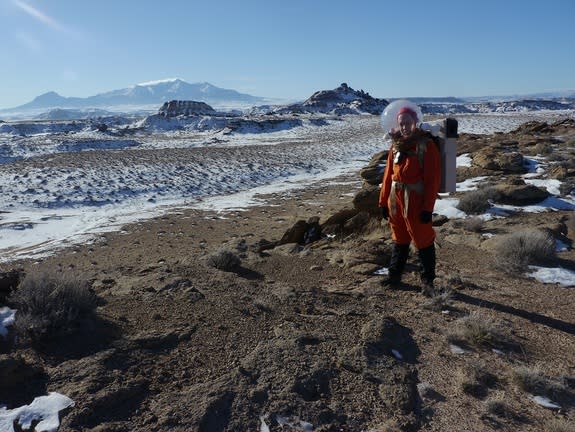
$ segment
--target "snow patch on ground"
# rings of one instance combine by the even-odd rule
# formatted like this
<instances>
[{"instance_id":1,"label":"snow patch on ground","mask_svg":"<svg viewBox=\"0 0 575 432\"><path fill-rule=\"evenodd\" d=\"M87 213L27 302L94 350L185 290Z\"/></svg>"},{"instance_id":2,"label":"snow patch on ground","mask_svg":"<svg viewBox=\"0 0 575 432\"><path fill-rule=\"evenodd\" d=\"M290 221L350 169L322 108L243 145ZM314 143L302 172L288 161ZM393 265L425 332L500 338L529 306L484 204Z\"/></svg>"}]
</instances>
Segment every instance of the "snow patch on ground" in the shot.
<instances>
[{"instance_id":1,"label":"snow patch on ground","mask_svg":"<svg viewBox=\"0 0 575 432\"><path fill-rule=\"evenodd\" d=\"M45 396L36 397L31 404L9 410L5 408L0 408L0 430L4 432L16 432L13 425L16 420L23 430L29 430L35 422L40 421L34 426L34 431L39 432L57 432L59 425L59 420L58 413L67 408L74 405L74 401L65 396L52 391L49 395Z\"/></svg>"}]
</instances>

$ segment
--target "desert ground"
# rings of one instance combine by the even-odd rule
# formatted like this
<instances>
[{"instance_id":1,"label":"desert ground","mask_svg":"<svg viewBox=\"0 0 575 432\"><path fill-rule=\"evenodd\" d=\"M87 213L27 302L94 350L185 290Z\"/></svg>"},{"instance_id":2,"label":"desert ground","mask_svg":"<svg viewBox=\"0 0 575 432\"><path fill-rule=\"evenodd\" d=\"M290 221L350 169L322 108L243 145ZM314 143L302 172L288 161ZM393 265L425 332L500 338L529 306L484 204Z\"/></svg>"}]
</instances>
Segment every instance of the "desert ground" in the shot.
<instances>
[{"instance_id":1,"label":"desert ground","mask_svg":"<svg viewBox=\"0 0 575 432\"><path fill-rule=\"evenodd\" d=\"M323 224L334 215L359 215L353 199L367 187L357 172L299 189L262 196L262 205L229 212L184 209L152 220L127 225L119 232L102 234L92 243L70 247L43 259L20 260L2 265L4 279L18 271L20 280L31 275L72 276L87 283L98 301L94 312L41 339L7 338L0 346L0 399L9 409L30 403L36 396L58 391L76 404L60 413L59 431L450 431L573 431L575 419L575 289L556 284L544 284L520 272L506 271L494 239L527 229L546 231L570 246L575 239L573 209L536 212L513 211L505 217L489 218L473 229L462 219L436 219L438 268L437 293L431 299L420 294L417 255L412 253L401 289L382 289L377 271L388 264L391 243L388 225L373 214L342 222L336 230ZM484 148L517 150L524 155L538 153L542 148L559 155L563 182L573 182L574 124L566 122L546 130L536 123L512 133L486 136L461 135L459 153L475 154ZM517 173L475 164L458 171L458 180L484 175L492 184L517 184ZM287 242L295 226L317 217L325 235L312 242ZM552 257L551 265L575 270L575 251L569 246ZM550 409L535 402L534 396L544 396L558 406ZM3 303L9 304L16 288L5 284ZM235 265L216 264L225 257Z\"/></svg>"}]
</instances>

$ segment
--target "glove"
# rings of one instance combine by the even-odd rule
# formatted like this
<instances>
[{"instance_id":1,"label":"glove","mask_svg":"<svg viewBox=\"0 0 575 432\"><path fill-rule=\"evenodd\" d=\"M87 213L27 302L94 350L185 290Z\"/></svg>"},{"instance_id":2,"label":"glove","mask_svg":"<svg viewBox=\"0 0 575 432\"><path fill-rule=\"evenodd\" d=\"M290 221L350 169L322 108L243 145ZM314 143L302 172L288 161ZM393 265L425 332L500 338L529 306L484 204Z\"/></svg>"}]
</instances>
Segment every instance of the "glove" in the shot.
<instances>
[{"instance_id":1,"label":"glove","mask_svg":"<svg viewBox=\"0 0 575 432\"><path fill-rule=\"evenodd\" d=\"M432 221L432 212L423 210L420 215L420 219L421 223L426 224L431 223Z\"/></svg>"},{"instance_id":2,"label":"glove","mask_svg":"<svg viewBox=\"0 0 575 432\"><path fill-rule=\"evenodd\" d=\"M382 218L386 220L388 220L389 216L389 211L388 207L381 207L380 209Z\"/></svg>"}]
</instances>

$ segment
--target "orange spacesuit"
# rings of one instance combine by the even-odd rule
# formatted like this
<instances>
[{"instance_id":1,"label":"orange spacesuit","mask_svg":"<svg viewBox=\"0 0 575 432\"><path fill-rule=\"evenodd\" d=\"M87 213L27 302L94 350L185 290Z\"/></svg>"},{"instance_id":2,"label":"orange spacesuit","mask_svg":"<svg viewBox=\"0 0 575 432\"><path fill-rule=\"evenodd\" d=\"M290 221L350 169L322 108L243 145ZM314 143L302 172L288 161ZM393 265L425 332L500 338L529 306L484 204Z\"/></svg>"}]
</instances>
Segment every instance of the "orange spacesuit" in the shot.
<instances>
[{"instance_id":1,"label":"orange spacesuit","mask_svg":"<svg viewBox=\"0 0 575 432\"><path fill-rule=\"evenodd\" d=\"M422 266L421 278L426 294L432 289L435 276L435 232L432 226L432 214L441 181L441 164L439 150L429 134L416 127L417 121L417 114L409 108L403 108L397 115L399 130L392 134L393 144L389 152L378 204L382 209L383 218L389 218L394 244L389 271L389 277L384 284L395 285L399 283L409 252L409 246L412 241L417 248Z\"/></svg>"}]
</instances>

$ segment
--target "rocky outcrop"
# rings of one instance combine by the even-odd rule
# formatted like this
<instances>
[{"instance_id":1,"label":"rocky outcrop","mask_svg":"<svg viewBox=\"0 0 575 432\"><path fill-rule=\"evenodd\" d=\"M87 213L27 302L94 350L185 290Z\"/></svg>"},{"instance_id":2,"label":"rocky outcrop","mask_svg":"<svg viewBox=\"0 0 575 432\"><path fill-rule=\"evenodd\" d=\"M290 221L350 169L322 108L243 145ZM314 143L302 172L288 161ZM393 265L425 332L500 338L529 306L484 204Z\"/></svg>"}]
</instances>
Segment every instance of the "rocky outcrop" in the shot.
<instances>
[{"instance_id":1,"label":"rocky outcrop","mask_svg":"<svg viewBox=\"0 0 575 432\"><path fill-rule=\"evenodd\" d=\"M380 114L388 104L387 100L374 98L362 90L357 91L348 86L346 83L342 83L339 87L333 90L327 90L315 92L311 97L304 101L303 106L323 110L344 109L353 109L374 114Z\"/></svg>"},{"instance_id":2,"label":"rocky outcrop","mask_svg":"<svg viewBox=\"0 0 575 432\"><path fill-rule=\"evenodd\" d=\"M376 153L371 159L369 163L365 167L361 169L360 176L364 182L370 185L376 186L381 183L388 155L388 150L384 150L384 151Z\"/></svg>"},{"instance_id":3,"label":"rocky outcrop","mask_svg":"<svg viewBox=\"0 0 575 432\"><path fill-rule=\"evenodd\" d=\"M497 202L504 204L520 206L535 204L540 202L547 198L549 194L546 190L526 183L521 179L516 179L502 184L496 185L495 188L498 193Z\"/></svg>"},{"instance_id":4,"label":"rocky outcrop","mask_svg":"<svg viewBox=\"0 0 575 432\"><path fill-rule=\"evenodd\" d=\"M499 148L491 147L486 147L473 155L473 164L485 169L493 171L501 171L505 173L523 173L527 172L522 154L515 151L503 151Z\"/></svg>"},{"instance_id":5,"label":"rocky outcrop","mask_svg":"<svg viewBox=\"0 0 575 432\"><path fill-rule=\"evenodd\" d=\"M301 104L293 104L279 110L279 112L308 113L358 114L365 113L379 115L389 103L387 100L375 98L362 90L357 91L350 87L344 82L340 86L332 90L324 90L318 91L313 94Z\"/></svg>"},{"instance_id":6,"label":"rocky outcrop","mask_svg":"<svg viewBox=\"0 0 575 432\"><path fill-rule=\"evenodd\" d=\"M159 110L158 114L162 116L169 117L201 115L206 115L215 114L216 112L213 108L204 102L181 100L172 100L168 102L165 102Z\"/></svg>"},{"instance_id":7,"label":"rocky outcrop","mask_svg":"<svg viewBox=\"0 0 575 432\"><path fill-rule=\"evenodd\" d=\"M379 200L380 190L379 186L366 185L354 196L353 201L354 208L361 212L365 212L373 216L379 216L380 212L378 204Z\"/></svg>"}]
</instances>

